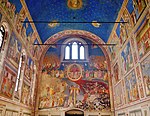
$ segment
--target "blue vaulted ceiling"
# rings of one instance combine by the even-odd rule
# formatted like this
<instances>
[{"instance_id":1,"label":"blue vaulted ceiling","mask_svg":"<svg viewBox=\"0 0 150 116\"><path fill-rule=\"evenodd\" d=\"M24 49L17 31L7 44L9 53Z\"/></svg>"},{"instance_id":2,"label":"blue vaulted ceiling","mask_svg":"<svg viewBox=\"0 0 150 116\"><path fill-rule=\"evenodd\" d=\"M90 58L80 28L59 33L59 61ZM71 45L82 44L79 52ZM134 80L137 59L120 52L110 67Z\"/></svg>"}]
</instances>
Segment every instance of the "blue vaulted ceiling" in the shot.
<instances>
[{"instance_id":1,"label":"blue vaulted ceiling","mask_svg":"<svg viewBox=\"0 0 150 116\"><path fill-rule=\"evenodd\" d=\"M116 19L119 11L123 2L123 0L76 0L78 1L82 1L82 7L79 9L72 9L67 6L67 1L69 0L25 0L26 3L30 13L34 21L47 21L51 22L51 21L55 20L59 22L90 22L94 21L107 22L114 22ZM106 42L107 42L109 36L112 30L114 24L112 23L102 23L100 27L95 27L90 23L70 23L64 24L66 23L61 23L52 28L48 26L48 23L35 23L38 32L43 43L51 36L56 33L65 30L74 29L79 30L83 30L91 32L95 34L101 38ZM9 0L14 2L15 5L19 4L14 0Z\"/></svg>"}]
</instances>

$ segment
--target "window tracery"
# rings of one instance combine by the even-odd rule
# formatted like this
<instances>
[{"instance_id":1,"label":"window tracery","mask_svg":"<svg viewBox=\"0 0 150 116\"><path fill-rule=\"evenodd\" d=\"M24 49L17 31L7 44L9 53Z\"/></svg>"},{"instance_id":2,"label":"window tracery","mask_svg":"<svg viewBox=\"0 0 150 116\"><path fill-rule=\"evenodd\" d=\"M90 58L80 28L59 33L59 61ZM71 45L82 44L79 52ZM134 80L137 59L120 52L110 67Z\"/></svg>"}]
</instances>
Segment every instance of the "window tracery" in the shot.
<instances>
[{"instance_id":1,"label":"window tracery","mask_svg":"<svg viewBox=\"0 0 150 116\"><path fill-rule=\"evenodd\" d=\"M64 54L62 60L63 61L81 61L85 60L84 61L88 60L88 52L85 51L88 51L88 46L85 45L88 44L84 41L80 39L82 38L70 38L72 39L68 39L71 41L67 41L63 43L64 45L62 49L63 49L62 52Z\"/></svg>"}]
</instances>

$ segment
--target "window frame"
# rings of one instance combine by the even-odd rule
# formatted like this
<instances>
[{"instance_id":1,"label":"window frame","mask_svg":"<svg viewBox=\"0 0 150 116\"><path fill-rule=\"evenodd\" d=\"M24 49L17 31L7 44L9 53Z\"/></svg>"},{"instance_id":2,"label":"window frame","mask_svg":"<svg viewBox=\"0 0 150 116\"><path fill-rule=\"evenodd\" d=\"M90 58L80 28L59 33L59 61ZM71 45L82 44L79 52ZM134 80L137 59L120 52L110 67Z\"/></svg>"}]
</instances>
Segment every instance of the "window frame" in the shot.
<instances>
[{"instance_id":1,"label":"window frame","mask_svg":"<svg viewBox=\"0 0 150 116\"><path fill-rule=\"evenodd\" d=\"M67 38L62 44L61 49L61 62L88 62L89 60L88 46L85 44L87 44L82 38L74 37L69 37L71 38ZM72 59L72 46L73 42L77 42L78 48L78 59ZM70 57L69 55L70 59L65 59L66 51L65 51L67 46L71 47L70 48ZM81 59L80 56L80 47L83 46L84 48L84 59Z\"/></svg>"}]
</instances>

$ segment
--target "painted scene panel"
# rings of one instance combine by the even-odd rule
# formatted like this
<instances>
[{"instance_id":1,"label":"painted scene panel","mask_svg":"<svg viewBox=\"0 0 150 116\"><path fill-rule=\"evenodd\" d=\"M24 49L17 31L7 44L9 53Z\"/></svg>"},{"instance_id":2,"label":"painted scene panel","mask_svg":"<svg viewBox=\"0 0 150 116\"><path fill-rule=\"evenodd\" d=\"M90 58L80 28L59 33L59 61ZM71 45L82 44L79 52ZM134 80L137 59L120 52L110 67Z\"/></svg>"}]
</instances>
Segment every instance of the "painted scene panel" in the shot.
<instances>
[{"instance_id":1,"label":"painted scene panel","mask_svg":"<svg viewBox=\"0 0 150 116\"><path fill-rule=\"evenodd\" d=\"M138 35L136 39L137 43L137 46L140 60L146 53L148 53L150 50L150 27L148 26L148 22L147 22L142 30Z\"/></svg>"},{"instance_id":2,"label":"painted scene panel","mask_svg":"<svg viewBox=\"0 0 150 116\"><path fill-rule=\"evenodd\" d=\"M126 94L128 103L131 102L132 102L139 99L139 94L138 90L137 81L135 74L135 73L133 70L129 75L128 74L126 78L125 76L125 82L126 90Z\"/></svg>"},{"instance_id":3,"label":"painted scene panel","mask_svg":"<svg viewBox=\"0 0 150 116\"><path fill-rule=\"evenodd\" d=\"M21 103L28 105L29 105L30 99L30 85L29 87L26 83L25 85L25 81L23 84L22 91L21 99Z\"/></svg>"},{"instance_id":4,"label":"painted scene panel","mask_svg":"<svg viewBox=\"0 0 150 116\"><path fill-rule=\"evenodd\" d=\"M14 33L12 33L8 47L7 58L17 69L19 65L19 63L21 53L22 45L21 44Z\"/></svg>"},{"instance_id":5,"label":"painted scene panel","mask_svg":"<svg viewBox=\"0 0 150 116\"><path fill-rule=\"evenodd\" d=\"M117 85L116 87L115 85L115 103L116 107L117 107L123 104L123 93L122 88L123 90L122 85L122 83L120 81Z\"/></svg>"},{"instance_id":6,"label":"painted scene panel","mask_svg":"<svg viewBox=\"0 0 150 116\"><path fill-rule=\"evenodd\" d=\"M143 78L145 89L146 95L149 96L150 94L150 55L143 61L142 61L141 65Z\"/></svg>"},{"instance_id":7,"label":"painted scene panel","mask_svg":"<svg viewBox=\"0 0 150 116\"><path fill-rule=\"evenodd\" d=\"M136 68L137 78L138 80L139 92L142 99L144 96L144 89L142 83L142 78L140 72L139 66L137 66Z\"/></svg>"},{"instance_id":8,"label":"painted scene panel","mask_svg":"<svg viewBox=\"0 0 150 116\"><path fill-rule=\"evenodd\" d=\"M113 73L115 82L115 85L119 80L119 68L118 63L116 63L113 69Z\"/></svg>"},{"instance_id":9,"label":"painted scene panel","mask_svg":"<svg viewBox=\"0 0 150 116\"><path fill-rule=\"evenodd\" d=\"M133 53L134 62L137 63L138 61L137 52L135 44L135 38L132 37L130 40L131 41L131 45Z\"/></svg>"},{"instance_id":10,"label":"painted scene panel","mask_svg":"<svg viewBox=\"0 0 150 116\"><path fill-rule=\"evenodd\" d=\"M121 59L123 68L122 66L122 69L124 74L128 72L133 66L133 59L131 49L131 48L129 41L123 50L121 54Z\"/></svg>"},{"instance_id":11,"label":"painted scene panel","mask_svg":"<svg viewBox=\"0 0 150 116\"><path fill-rule=\"evenodd\" d=\"M9 98L12 98L15 87L15 83L16 81L17 75L16 71L15 71L8 67L11 67L6 65L5 64L3 73L2 77L1 92L3 95Z\"/></svg>"},{"instance_id":12,"label":"painted scene panel","mask_svg":"<svg viewBox=\"0 0 150 116\"><path fill-rule=\"evenodd\" d=\"M27 62L25 66L25 71L24 72L25 78L29 80L30 82L33 78L33 68L34 64L33 60L29 57L27 58Z\"/></svg>"},{"instance_id":13,"label":"painted scene panel","mask_svg":"<svg viewBox=\"0 0 150 116\"><path fill-rule=\"evenodd\" d=\"M115 52L119 50L120 39L119 41L119 39L117 35L117 34L114 33L112 36L112 40L109 42L112 44L116 44L116 46L114 46L108 47L111 54L111 59L114 60L115 59L117 54L119 53Z\"/></svg>"}]
</instances>

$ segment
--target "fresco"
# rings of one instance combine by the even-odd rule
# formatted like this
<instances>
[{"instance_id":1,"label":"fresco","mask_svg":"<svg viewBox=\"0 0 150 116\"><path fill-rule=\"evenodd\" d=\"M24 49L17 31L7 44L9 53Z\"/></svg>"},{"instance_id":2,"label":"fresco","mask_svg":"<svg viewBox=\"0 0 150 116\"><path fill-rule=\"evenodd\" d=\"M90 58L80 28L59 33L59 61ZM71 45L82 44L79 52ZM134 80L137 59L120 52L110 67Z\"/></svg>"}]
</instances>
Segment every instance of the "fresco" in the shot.
<instances>
[{"instance_id":1,"label":"fresco","mask_svg":"<svg viewBox=\"0 0 150 116\"><path fill-rule=\"evenodd\" d=\"M142 82L142 78L140 72L139 66L137 66L136 69L137 76L138 82L138 84L140 96L142 99L144 96L144 90Z\"/></svg>"},{"instance_id":2,"label":"fresco","mask_svg":"<svg viewBox=\"0 0 150 116\"><path fill-rule=\"evenodd\" d=\"M133 53L134 62L137 63L138 61L137 53L136 50L137 52L135 45L135 38L131 38L130 40Z\"/></svg>"},{"instance_id":3,"label":"fresco","mask_svg":"<svg viewBox=\"0 0 150 116\"><path fill-rule=\"evenodd\" d=\"M33 31L32 27L30 23L23 23L23 25L22 30L24 27L25 30L21 32L24 32L24 34L23 34L25 37L29 36L33 33ZM25 18L25 21L29 21L29 19L27 18ZM25 10L24 12L26 12ZM25 35L26 35L27 36L25 36ZM28 39L28 38L27 37L27 39Z\"/></svg>"},{"instance_id":4,"label":"fresco","mask_svg":"<svg viewBox=\"0 0 150 116\"><path fill-rule=\"evenodd\" d=\"M139 58L142 58L149 50L150 52L150 27L148 26L148 22L147 22L143 29L143 31L142 31L138 34L136 39L138 51L139 53Z\"/></svg>"},{"instance_id":5,"label":"fresco","mask_svg":"<svg viewBox=\"0 0 150 116\"><path fill-rule=\"evenodd\" d=\"M97 21L105 22L109 21L106 19L111 19L111 21L115 21L120 8L121 8L123 1L124 0L119 0L115 1L111 0L96 1L92 0L89 1L85 0L68 0L56 2L52 0L51 1L47 0L43 3L44 2L40 1L37 4L36 0L34 0L31 2L30 2L27 0L26 1L26 3L33 20L38 20L40 21L42 16L45 19L41 19L46 21L48 21L47 20L51 22L51 21L56 20L59 22L69 21L74 22L89 22L93 21L93 17L95 17L94 20ZM108 42L107 41L111 32L112 28L114 24L109 23L109 24L106 23L101 25L100 28L96 28L89 23L89 24L82 23L78 24L79 23L73 23L75 24L70 23L66 25L60 23L60 25L53 28L50 28L47 23L43 23L42 25L36 25L37 30L41 30L39 33L43 44L47 39L48 38L55 34L59 32L67 29L78 30L85 30L93 33L102 38L103 38L104 42ZM48 9L43 11L42 8L46 8ZM112 10L113 8L113 13L108 13ZM61 11L65 12L65 14L60 12L57 11ZM106 8L106 6L109 6L109 8ZM78 16L75 15L77 12ZM55 15L58 14L58 16ZM101 17L101 18L99 17L100 15Z\"/></svg>"},{"instance_id":6,"label":"fresco","mask_svg":"<svg viewBox=\"0 0 150 116\"><path fill-rule=\"evenodd\" d=\"M123 99L122 100L124 104L125 104L129 103L127 101L126 90L125 79L122 79L121 83L122 81L122 93Z\"/></svg>"},{"instance_id":7,"label":"fresco","mask_svg":"<svg viewBox=\"0 0 150 116\"><path fill-rule=\"evenodd\" d=\"M147 96L149 96L150 94L150 55L143 61L142 61L141 65L143 78L145 90Z\"/></svg>"},{"instance_id":8,"label":"fresco","mask_svg":"<svg viewBox=\"0 0 150 116\"><path fill-rule=\"evenodd\" d=\"M71 9L78 9L82 8L82 4L83 4L82 0L68 0L67 2L67 6Z\"/></svg>"},{"instance_id":9,"label":"fresco","mask_svg":"<svg viewBox=\"0 0 150 116\"><path fill-rule=\"evenodd\" d=\"M34 57L38 58L38 53L41 52L41 48L40 45L34 45L33 48L33 54L32 52L33 56ZM35 39L34 44L39 44L39 43L37 39ZM32 39L34 39L33 37Z\"/></svg>"},{"instance_id":10,"label":"fresco","mask_svg":"<svg viewBox=\"0 0 150 116\"><path fill-rule=\"evenodd\" d=\"M9 0L5 1L6 0L2 1L2 0L0 2L0 6L4 9L10 18L11 19L13 20L15 16L16 6L8 1Z\"/></svg>"},{"instance_id":11,"label":"fresco","mask_svg":"<svg viewBox=\"0 0 150 116\"><path fill-rule=\"evenodd\" d=\"M134 26L136 23L136 17L135 12L132 12L131 17L131 19Z\"/></svg>"},{"instance_id":12,"label":"fresco","mask_svg":"<svg viewBox=\"0 0 150 116\"><path fill-rule=\"evenodd\" d=\"M121 45L123 45L127 39L128 38L126 26L125 24L120 23L120 38L119 36Z\"/></svg>"},{"instance_id":13,"label":"fresco","mask_svg":"<svg viewBox=\"0 0 150 116\"><path fill-rule=\"evenodd\" d=\"M30 97L30 86L28 86L27 83L26 85L24 81L22 88L21 102L24 104L29 105Z\"/></svg>"},{"instance_id":14,"label":"fresco","mask_svg":"<svg viewBox=\"0 0 150 116\"><path fill-rule=\"evenodd\" d=\"M115 82L113 83L116 84L119 80L119 68L118 63L116 63L113 69L113 72L114 76L113 74Z\"/></svg>"},{"instance_id":15,"label":"fresco","mask_svg":"<svg viewBox=\"0 0 150 116\"><path fill-rule=\"evenodd\" d=\"M27 45L30 52L33 56L33 57L37 57L37 53L39 49L39 46L37 45L32 45L34 44L38 44L38 40L36 39L37 37L37 33L34 31L33 30L31 24L27 23L23 23L23 25L21 25L21 32L20 30L21 34L22 37L26 43L26 47ZM28 22L30 20L28 18L22 17L26 19L23 19Z\"/></svg>"},{"instance_id":16,"label":"fresco","mask_svg":"<svg viewBox=\"0 0 150 116\"><path fill-rule=\"evenodd\" d=\"M12 33L9 44L7 55L7 59L17 68L18 68L20 58L22 47L21 43L20 42L16 37L14 33Z\"/></svg>"},{"instance_id":17,"label":"fresco","mask_svg":"<svg viewBox=\"0 0 150 116\"><path fill-rule=\"evenodd\" d=\"M5 63L4 68L4 69L2 77L1 92L3 96L10 98L12 98L15 87L15 84L17 76L17 71L12 70L9 65L6 65Z\"/></svg>"},{"instance_id":18,"label":"fresco","mask_svg":"<svg viewBox=\"0 0 150 116\"><path fill-rule=\"evenodd\" d=\"M126 32L127 30L127 35L129 35L132 29L133 25L130 14L129 13L127 9L125 9L123 13L122 17L124 21L125 22L129 22L125 24Z\"/></svg>"},{"instance_id":19,"label":"fresco","mask_svg":"<svg viewBox=\"0 0 150 116\"><path fill-rule=\"evenodd\" d=\"M123 64L121 65L123 66L122 69L124 74L128 72L133 66L133 60L132 56L130 43L128 42L127 44L121 53L121 60Z\"/></svg>"},{"instance_id":20,"label":"fresco","mask_svg":"<svg viewBox=\"0 0 150 116\"><path fill-rule=\"evenodd\" d=\"M122 85L122 83L120 81L115 87L114 91L115 89L115 103L116 107L117 107L123 104L123 96L122 92L123 94L122 88L123 90Z\"/></svg>"},{"instance_id":21,"label":"fresco","mask_svg":"<svg viewBox=\"0 0 150 116\"><path fill-rule=\"evenodd\" d=\"M24 73L26 79L27 79L31 82L33 75L33 68L34 64L33 60L29 57L28 56L27 60Z\"/></svg>"},{"instance_id":22,"label":"fresco","mask_svg":"<svg viewBox=\"0 0 150 116\"><path fill-rule=\"evenodd\" d=\"M65 75L65 71L60 70L60 76L58 76L58 70L54 71L53 69L50 75L45 72L43 72L42 79L41 94L39 108L59 107L73 107L73 106L87 110L100 110L110 107L109 94L108 86L106 83L99 81L93 81L83 80L81 79L77 81L71 79Z\"/></svg>"},{"instance_id":23,"label":"fresco","mask_svg":"<svg viewBox=\"0 0 150 116\"><path fill-rule=\"evenodd\" d=\"M112 36L112 40L109 42L112 44L116 44L116 46L110 46L109 48L111 55L111 59L114 60L115 59L117 54L116 51L120 50L119 49L120 40L119 39L116 33L115 32Z\"/></svg>"},{"instance_id":24,"label":"fresco","mask_svg":"<svg viewBox=\"0 0 150 116\"><path fill-rule=\"evenodd\" d=\"M127 102L129 103L139 99L139 94L138 90L137 81L135 74L135 73L133 70L129 75L128 74L126 78L125 76L125 84L126 90Z\"/></svg>"},{"instance_id":25,"label":"fresco","mask_svg":"<svg viewBox=\"0 0 150 116\"><path fill-rule=\"evenodd\" d=\"M27 46L29 46L29 51L30 49L31 54L33 54L33 45L32 45L34 42L36 38L36 35L37 37L35 30L34 32L30 23L23 23L21 30L21 34L22 38L26 41ZM28 22L30 20L27 18L23 19Z\"/></svg>"},{"instance_id":26,"label":"fresco","mask_svg":"<svg viewBox=\"0 0 150 116\"><path fill-rule=\"evenodd\" d=\"M21 21L24 21L26 17L26 11L24 9L23 7L18 14L17 12L14 22L16 29L19 34L23 35L23 32L25 36L25 30L24 29L26 28L23 28L23 23L22 25Z\"/></svg>"},{"instance_id":27,"label":"fresco","mask_svg":"<svg viewBox=\"0 0 150 116\"><path fill-rule=\"evenodd\" d=\"M94 52L88 54L92 54L89 57L89 62L61 62L59 52L60 54L59 46L55 48L48 48L50 49L46 54L43 61L43 67L41 80L40 91L39 104L39 108L48 108L61 107L65 108L72 107L80 108L82 109L91 111L92 110L110 110L110 98L109 93L108 78L109 80L107 69L107 63L104 54L97 56L99 55L93 55L96 53ZM95 49L89 47L89 51L100 49L101 48L93 48Z\"/></svg>"},{"instance_id":28,"label":"fresco","mask_svg":"<svg viewBox=\"0 0 150 116\"><path fill-rule=\"evenodd\" d=\"M136 15L136 19L138 19L140 15L146 6L147 0L132 0L133 2L134 11Z\"/></svg>"}]
</instances>

